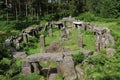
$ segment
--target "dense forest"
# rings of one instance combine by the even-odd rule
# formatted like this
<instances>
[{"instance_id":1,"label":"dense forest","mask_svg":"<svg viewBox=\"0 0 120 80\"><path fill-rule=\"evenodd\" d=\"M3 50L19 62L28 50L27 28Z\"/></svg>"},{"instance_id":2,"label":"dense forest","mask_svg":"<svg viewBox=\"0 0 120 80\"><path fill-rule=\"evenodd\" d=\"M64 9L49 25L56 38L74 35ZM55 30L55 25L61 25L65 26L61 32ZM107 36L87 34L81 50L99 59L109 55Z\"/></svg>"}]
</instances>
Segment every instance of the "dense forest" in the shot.
<instances>
[{"instance_id":1,"label":"dense forest","mask_svg":"<svg viewBox=\"0 0 120 80\"><path fill-rule=\"evenodd\" d=\"M119 11L120 13L120 1L118 0L98 0L100 1L94 0L70 0L62 1L58 2L56 1L49 3L48 4L48 0L25 0L27 1L21 0L0 0L0 14L2 14L1 19L1 20L5 20L9 21L10 20L14 20L18 21L23 19L26 18L26 19L31 18L31 17L36 19L37 20L44 18L54 20L52 19L56 20L63 17L68 16L76 16L80 15L80 14L85 12L89 12L95 15L106 18L112 18L110 17L116 18L120 16Z\"/></svg>"},{"instance_id":2,"label":"dense forest","mask_svg":"<svg viewBox=\"0 0 120 80\"><path fill-rule=\"evenodd\" d=\"M3 42L12 35L14 36L18 34L24 29L30 26L44 24L45 22L56 21L60 20L64 17L68 17L70 16L74 17L78 20L82 20L88 22L90 22L94 24L107 27L110 29L111 33L115 40L115 45L111 47L116 48L116 54L112 57L108 58L105 54L105 50L99 52L99 54L88 57L87 57L82 54L78 54L73 56L73 58L75 61L75 65L79 65L83 70L85 74L84 75L84 79L80 79L83 80L120 80L120 32L119 34L120 28L120 0L52 0L4 0L0 0L0 80L45 80L44 76L42 75L38 75L34 73L28 76L23 76L21 73L21 69L22 59L14 59L10 52L10 50L3 47ZM36 38L33 38L29 41L32 41L24 50L30 51L30 48L32 52L32 50L34 43L36 46L38 42ZM92 32L91 34L89 31L84 33L86 36L86 34L91 36ZM60 75L59 77L54 80L63 80L63 77L62 79ZM90 68L88 67L94 64L94 68ZM48 37L48 44L50 40ZM42 33L47 34L44 32L39 32ZM93 47L92 45L89 47ZM29 53L32 54L33 52ZM75 33L77 32L72 32ZM22 45L23 46L24 42ZM31 48L28 47L30 46Z\"/></svg>"}]
</instances>

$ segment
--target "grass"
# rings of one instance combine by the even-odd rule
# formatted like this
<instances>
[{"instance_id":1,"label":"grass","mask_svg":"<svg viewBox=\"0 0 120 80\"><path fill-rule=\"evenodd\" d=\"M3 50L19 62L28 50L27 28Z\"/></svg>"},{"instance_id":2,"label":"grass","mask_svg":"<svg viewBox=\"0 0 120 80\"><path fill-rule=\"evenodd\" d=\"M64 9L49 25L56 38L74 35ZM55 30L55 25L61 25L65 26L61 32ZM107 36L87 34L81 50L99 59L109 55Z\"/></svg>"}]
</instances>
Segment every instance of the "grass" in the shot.
<instances>
[{"instance_id":1,"label":"grass","mask_svg":"<svg viewBox=\"0 0 120 80\"><path fill-rule=\"evenodd\" d=\"M60 43L61 46L67 48L68 48L73 51L77 50L81 50L80 49L78 46L78 30L77 29L73 29L71 33L71 34L68 35L68 41L61 41L61 31L55 28L53 30L53 36L49 36L47 32L46 33L42 31L38 32L41 34L45 34L45 43L46 47L50 45L52 42L56 42ZM84 48L87 49L94 51L94 37L92 33L93 32L87 31L81 31L83 38L83 40ZM32 48L28 46L27 51L27 52L29 55L37 53L40 53L40 49L41 51L40 46L40 42L38 41L39 42L34 42L34 44L33 45L37 47L33 48Z\"/></svg>"},{"instance_id":2,"label":"grass","mask_svg":"<svg viewBox=\"0 0 120 80\"><path fill-rule=\"evenodd\" d=\"M57 66L56 62L52 61L42 62L41 60L40 65L45 68L51 67L54 68Z\"/></svg>"}]
</instances>

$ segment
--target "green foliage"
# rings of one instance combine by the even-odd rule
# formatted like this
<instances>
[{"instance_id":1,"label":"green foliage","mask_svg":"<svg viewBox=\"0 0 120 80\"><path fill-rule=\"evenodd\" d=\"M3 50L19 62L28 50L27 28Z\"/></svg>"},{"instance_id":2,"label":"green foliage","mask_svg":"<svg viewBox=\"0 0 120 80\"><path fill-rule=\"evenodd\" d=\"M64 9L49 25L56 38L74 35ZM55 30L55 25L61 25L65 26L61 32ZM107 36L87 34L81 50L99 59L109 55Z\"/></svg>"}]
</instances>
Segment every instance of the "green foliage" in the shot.
<instances>
[{"instance_id":1,"label":"green foliage","mask_svg":"<svg viewBox=\"0 0 120 80\"><path fill-rule=\"evenodd\" d=\"M88 22L95 21L96 19L95 15L90 13L91 12L86 12L84 13L79 15L77 18L79 20L87 21Z\"/></svg>"},{"instance_id":2,"label":"green foliage","mask_svg":"<svg viewBox=\"0 0 120 80\"><path fill-rule=\"evenodd\" d=\"M74 62L76 65L82 63L82 62L85 58L85 55L83 53L79 52L79 53L73 55L73 58Z\"/></svg>"},{"instance_id":3,"label":"green foliage","mask_svg":"<svg viewBox=\"0 0 120 80\"><path fill-rule=\"evenodd\" d=\"M37 73L33 73L27 76L23 76L25 75L20 74L12 78L11 80L44 80L46 79L42 76L37 74Z\"/></svg>"},{"instance_id":4,"label":"green foliage","mask_svg":"<svg viewBox=\"0 0 120 80\"><path fill-rule=\"evenodd\" d=\"M40 50L39 43L37 38L32 36L29 36L28 38L28 42L26 43L27 42L22 42L20 45L21 49L24 50L29 54L37 53L41 51Z\"/></svg>"},{"instance_id":5,"label":"green foliage","mask_svg":"<svg viewBox=\"0 0 120 80\"><path fill-rule=\"evenodd\" d=\"M55 79L53 80L64 80L62 75L58 74L59 75L55 76Z\"/></svg>"},{"instance_id":6,"label":"green foliage","mask_svg":"<svg viewBox=\"0 0 120 80\"><path fill-rule=\"evenodd\" d=\"M107 59L106 55L102 53L98 53L97 55L91 56L88 58L88 62L89 64L98 65L104 65L106 63Z\"/></svg>"}]
</instances>

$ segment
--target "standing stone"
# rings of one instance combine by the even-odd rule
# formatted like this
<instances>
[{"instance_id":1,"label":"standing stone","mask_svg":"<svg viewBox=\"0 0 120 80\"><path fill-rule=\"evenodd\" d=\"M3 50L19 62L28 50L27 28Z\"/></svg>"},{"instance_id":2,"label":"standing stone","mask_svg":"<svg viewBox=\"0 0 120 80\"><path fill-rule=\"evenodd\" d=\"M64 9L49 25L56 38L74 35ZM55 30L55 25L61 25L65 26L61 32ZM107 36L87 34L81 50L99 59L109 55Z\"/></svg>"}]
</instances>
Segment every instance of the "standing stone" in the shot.
<instances>
[{"instance_id":1,"label":"standing stone","mask_svg":"<svg viewBox=\"0 0 120 80\"><path fill-rule=\"evenodd\" d=\"M40 46L42 50L42 52L45 47L45 39L44 35L41 35L40 38Z\"/></svg>"},{"instance_id":2,"label":"standing stone","mask_svg":"<svg viewBox=\"0 0 120 80\"><path fill-rule=\"evenodd\" d=\"M75 67L78 79L79 80L84 80L84 75L85 77L84 71L79 67L81 66L77 65Z\"/></svg>"},{"instance_id":3,"label":"standing stone","mask_svg":"<svg viewBox=\"0 0 120 80\"><path fill-rule=\"evenodd\" d=\"M27 33L23 33L23 40L24 42L28 42L28 38Z\"/></svg>"},{"instance_id":4,"label":"standing stone","mask_svg":"<svg viewBox=\"0 0 120 80\"><path fill-rule=\"evenodd\" d=\"M96 32L95 34L95 51L99 52L100 50L100 45L99 34L98 36Z\"/></svg>"},{"instance_id":5,"label":"standing stone","mask_svg":"<svg viewBox=\"0 0 120 80\"><path fill-rule=\"evenodd\" d=\"M64 78L65 76L64 80L76 80L77 76L74 68L74 64L73 60L71 56L66 56L65 58L64 56L63 64L64 74Z\"/></svg>"},{"instance_id":6,"label":"standing stone","mask_svg":"<svg viewBox=\"0 0 120 80\"><path fill-rule=\"evenodd\" d=\"M8 40L5 40L5 46L6 48L10 48L11 47L11 43L10 39L6 39Z\"/></svg>"},{"instance_id":7,"label":"standing stone","mask_svg":"<svg viewBox=\"0 0 120 80\"><path fill-rule=\"evenodd\" d=\"M51 36L54 35L52 33L52 29L50 28L48 32L50 37Z\"/></svg>"},{"instance_id":8,"label":"standing stone","mask_svg":"<svg viewBox=\"0 0 120 80\"><path fill-rule=\"evenodd\" d=\"M20 49L20 44L18 40L16 39L15 43L15 47L18 52Z\"/></svg>"},{"instance_id":9,"label":"standing stone","mask_svg":"<svg viewBox=\"0 0 120 80\"><path fill-rule=\"evenodd\" d=\"M28 75L32 73L31 66L31 64L29 62L25 61L23 61L22 66L22 71L23 75Z\"/></svg>"},{"instance_id":10,"label":"standing stone","mask_svg":"<svg viewBox=\"0 0 120 80\"><path fill-rule=\"evenodd\" d=\"M68 40L67 37L66 29L64 28L62 28L61 31L62 31L61 36L62 40L64 41Z\"/></svg>"},{"instance_id":11,"label":"standing stone","mask_svg":"<svg viewBox=\"0 0 120 80\"><path fill-rule=\"evenodd\" d=\"M36 63L32 63L33 68L34 70L33 71L39 74L40 72L40 67L38 62L34 62Z\"/></svg>"},{"instance_id":12,"label":"standing stone","mask_svg":"<svg viewBox=\"0 0 120 80\"><path fill-rule=\"evenodd\" d=\"M62 62L61 61L57 61L57 73L59 74L63 74Z\"/></svg>"},{"instance_id":13,"label":"standing stone","mask_svg":"<svg viewBox=\"0 0 120 80\"><path fill-rule=\"evenodd\" d=\"M78 26L78 47L82 48L83 43L82 39L82 35L80 31L80 26Z\"/></svg>"},{"instance_id":14,"label":"standing stone","mask_svg":"<svg viewBox=\"0 0 120 80\"><path fill-rule=\"evenodd\" d=\"M19 51L20 49L20 43L18 43L20 42L16 43L16 50Z\"/></svg>"},{"instance_id":15,"label":"standing stone","mask_svg":"<svg viewBox=\"0 0 120 80\"><path fill-rule=\"evenodd\" d=\"M82 41L82 35L80 34L78 34L78 45L81 49L83 44Z\"/></svg>"}]
</instances>

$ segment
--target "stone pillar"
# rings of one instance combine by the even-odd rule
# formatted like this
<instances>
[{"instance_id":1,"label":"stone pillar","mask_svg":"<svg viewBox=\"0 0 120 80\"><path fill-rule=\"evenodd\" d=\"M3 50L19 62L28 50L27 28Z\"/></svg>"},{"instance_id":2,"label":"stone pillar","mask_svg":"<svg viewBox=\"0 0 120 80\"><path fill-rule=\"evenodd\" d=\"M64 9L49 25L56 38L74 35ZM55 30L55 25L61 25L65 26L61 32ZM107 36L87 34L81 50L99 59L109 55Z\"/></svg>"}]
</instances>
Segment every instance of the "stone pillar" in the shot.
<instances>
[{"instance_id":1,"label":"stone pillar","mask_svg":"<svg viewBox=\"0 0 120 80\"><path fill-rule=\"evenodd\" d=\"M61 61L57 61L57 73L59 74L63 74L62 62Z\"/></svg>"},{"instance_id":2,"label":"stone pillar","mask_svg":"<svg viewBox=\"0 0 120 80\"><path fill-rule=\"evenodd\" d=\"M50 28L48 32L50 37L51 36L53 35L52 32L52 28Z\"/></svg>"},{"instance_id":3,"label":"stone pillar","mask_svg":"<svg viewBox=\"0 0 120 80\"><path fill-rule=\"evenodd\" d=\"M102 43L102 39L103 37L101 33L99 36L99 37L100 49L100 51L103 47Z\"/></svg>"},{"instance_id":4,"label":"stone pillar","mask_svg":"<svg viewBox=\"0 0 120 80\"><path fill-rule=\"evenodd\" d=\"M23 61L22 66L22 71L23 75L28 75L32 73L31 66L31 64L29 62L25 61Z\"/></svg>"},{"instance_id":5,"label":"stone pillar","mask_svg":"<svg viewBox=\"0 0 120 80\"><path fill-rule=\"evenodd\" d=\"M20 44L18 40L16 40L16 50L19 51L20 49Z\"/></svg>"},{"instance_id":6,"label":"stone pillar","mask_svg":"<svg viewBox=\"0 0 120 80\"><path fill-rule=\"evenodd\" d=\"M100 38L98 34L98 33L95 32L95 51L99 52L100 50L100 42L99 38Z\"/></svg>"},{"instance_id":7,"label":"stone pillar","mask_svg":"<svg viewBox=\"0 0 120 80\"><path fill-rule=\"evenodd\" d=\"M5 40L5 46L6 48L10 48L11 46L11 41L12 40L9 39Z\"/></svg>"},{"instance_id":8,"label":"stone pillar","mask_svg":"<svg viewBox=\"0 0 120 80\"><path fill-rule=\"evenodd\" d=\"M33 63L31 63L33 67L33 71L39 74L40 72L40 68L39 63L35 62Z\"/></svg>"},{"instance_id":9,"label":"stone pillar","mask_svg":"<svg viewBox=\"0 0 120 80\"><path fill-rule=\"evenodd\" d=\"M82 48L83 43L82 39L82 35L80 34L78 34L78 47Z\"/></svg>"},{"instance_id":10,"label":"stone pillar","mask_svg":"<svg viewBox=\"0 0 120 80\"><path fill-rule=\"evenodd\" d=\"M81 31L80 33L80 26L78 24L78 47L82 48L83 43Z\"/></svg>"},{"instance_id":11,"label":"stone pillar","mask_svg":"<svg viewBox=\"0 0 120 80\"><path fill-rule=\"evenodd\" d=\"M83 29L86 30L87 30L87 24L85 23L83 23L82 26Z\"/></svg>"},{"instance_id":12,"label":"stone pillar","mask_svg":"<svg viewBox=\"0 0 120 80\"><path fill-rule=\"evenodd\" d=\"M67 38L67 35L65 27L61 29L61 37L63 41L69 40Z\"/></svg>"},{"instance_id":13,"label":"stone pillar","mask_svg":"<svg viewBox=\"0 0 120 80\"><path fill-rule=\"evenodd\" d=\"M23 40L24 42L28 42L28 38L27 33L23 33Z\"/></svg>"},{"instance_id":14,"label":"stone pillar","mask_svg":"<svg viewBox=\"0 0 120 80\"><path fill-rule=\"evenodd\" d=\"M40 38L40 45L42 52L45 47L45 39L44 35L41 35Z\"/></svg>"},{"instance_id":15,"label":"stone pillar","mask_svg":"<svg viewBox=\"0 0 120 80\"><path fill-rule=\"evenodd\" d=\"M64 75L64 80L76 80L77 79L77 75L74 67L74 63L72 57L70 56L65 56L63 62L63 66L64 72L63 77Z\"/></svg>"}]
</instances>

